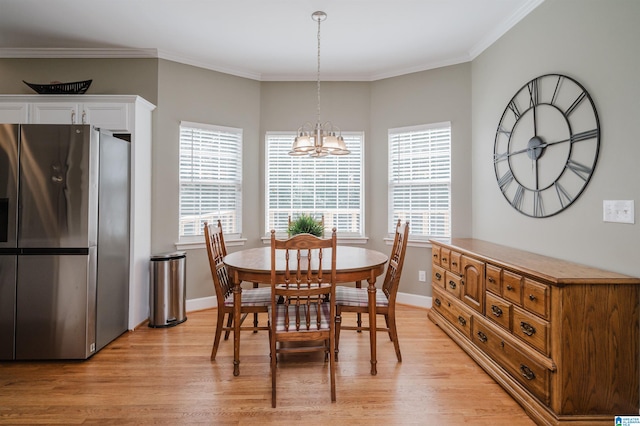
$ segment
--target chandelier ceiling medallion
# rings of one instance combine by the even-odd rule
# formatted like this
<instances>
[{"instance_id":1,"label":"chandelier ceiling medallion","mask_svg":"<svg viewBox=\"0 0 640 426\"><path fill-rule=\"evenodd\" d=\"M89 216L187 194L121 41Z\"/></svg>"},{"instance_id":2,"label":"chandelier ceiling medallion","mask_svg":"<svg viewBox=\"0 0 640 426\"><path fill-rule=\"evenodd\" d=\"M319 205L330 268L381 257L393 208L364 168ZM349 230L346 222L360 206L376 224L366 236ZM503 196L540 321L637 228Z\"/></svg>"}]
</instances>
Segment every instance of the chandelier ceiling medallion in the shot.
<instances>
[{"instance_id":1,"label":"chandelier ceiling medallion","mask_svg":"<svg viewBox=\"0 0 640 426\"><path fill-rule=\"evenodd\" d=\"M317 11L312 14L312 19L318 23L317 36L317 114L315 126L311 122L307 122L299 128L291 150L288 155L297 156L323 157L329 154L336 155L345 155L351 152L347 149L339 128L338 128L328 121L323 124L320 119L320 30L321 22L325 20L327 16L325 12Z\"/></svg>"}]
</instances>

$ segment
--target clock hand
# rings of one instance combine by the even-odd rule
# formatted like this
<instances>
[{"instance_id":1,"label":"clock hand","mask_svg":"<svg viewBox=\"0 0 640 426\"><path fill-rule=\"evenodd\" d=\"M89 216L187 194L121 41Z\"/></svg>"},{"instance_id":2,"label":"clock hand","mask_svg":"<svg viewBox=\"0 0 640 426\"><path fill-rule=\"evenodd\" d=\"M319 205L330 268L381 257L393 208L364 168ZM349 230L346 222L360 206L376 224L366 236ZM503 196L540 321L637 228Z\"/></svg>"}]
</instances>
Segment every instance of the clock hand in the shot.
<instances>
[{"instance_id":1,"label":"clock hand","mask_svg":"<svg viewBox=\"0 0 640 426\"><path fill-rule=\"evenodd\" d=\"M531 148L526 148L516 151L510 153L508 152L493 156L495 161L499 161L515 155L528 152Z\"/></svg>"},{"instance_id":2,"label":"clock hand","mask_svg":"<svg viewBox=\"0 0 640 426\"><path fill-rule=\"evenodd\" d=\"M507 152L494 156L494 161L501 161L510 157L516 155L528 152L534 149L543 149L550 146L567 142L572 142L580 140L587 139L588 138L581 138L571 137L569 138L552 142L544 143L535 147L529 147L512 152ZM593 132L587 132L592 133Z\"/></svg>"},{"instance_id":3,"label":"clock hand","mask_svg":"<svg viewBox=\"0 0 640 426\"><path fill-rule=\"evenodd\" d=\"M539 148L545 148L545 147L554 145L562 143L571 141L572 139L573 138L568 138L563 140L551 142L545 143L539 146Z\"/></svg>"},{"instance_id":4,"label":"clock hand","mask_svg":"<svg viewBox=\"0 0 640 426\"><path fill-rule=\"evenodd\" d=\"M497 156L496 159L501 159L524 153L525 153L534 149L541 149L550 146L562 143L571 141L571 137L563 140L546 143L544 143L536 147L529 147L516 151L508 153L504 153Z\"/></svg>"}]
</instances>

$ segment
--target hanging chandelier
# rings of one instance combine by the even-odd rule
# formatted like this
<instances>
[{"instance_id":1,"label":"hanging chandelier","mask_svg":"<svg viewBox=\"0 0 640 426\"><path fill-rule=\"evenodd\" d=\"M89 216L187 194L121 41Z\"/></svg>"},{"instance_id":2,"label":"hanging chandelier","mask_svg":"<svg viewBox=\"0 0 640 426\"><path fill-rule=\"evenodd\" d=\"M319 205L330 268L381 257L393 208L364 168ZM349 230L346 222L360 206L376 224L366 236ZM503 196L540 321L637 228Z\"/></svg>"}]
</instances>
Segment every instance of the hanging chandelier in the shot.
<instances>
[{"instance_id":1,"label":"hanging chandelier","mask_svg":"<svg viewBox=\"0 0 640 426\"><path fill-rule=\"evenodd\" d=\"M322 157L329 154L336 155L345 155L351 152L347 149L339 128L338 128L328 121L323 124L320 119L320 30L321 22L325 20L327 16L325 12L317 11L312 14L312 19L318 23L317 36L317 114L315 126L311 122L307 122L297 130L297 135L295 139L289 155L294 156L301 156Z\"/></svg>"}]
</instances>

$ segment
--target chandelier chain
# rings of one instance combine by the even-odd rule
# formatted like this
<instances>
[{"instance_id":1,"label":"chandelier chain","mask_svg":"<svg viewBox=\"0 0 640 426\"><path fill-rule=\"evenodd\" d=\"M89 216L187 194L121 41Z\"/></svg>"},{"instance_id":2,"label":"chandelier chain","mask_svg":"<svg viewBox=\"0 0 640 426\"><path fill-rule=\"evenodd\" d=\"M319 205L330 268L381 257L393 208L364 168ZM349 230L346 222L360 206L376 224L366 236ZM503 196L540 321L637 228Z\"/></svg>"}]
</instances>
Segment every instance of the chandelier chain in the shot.
<instances>
[{"instance_id":1,"label":"chandelier chain","mask_svg":"<svg viewBox=\"0 0 640 426\"><path fill-rule=\"evenodd\" d=\"M320 52L321 37L320 32L321 20L319 17L317 20L318 24L317 35L317 122L320 123L320 95L321 91L320 90L320 57L321 59Z\"/></svg>"},{"instance_id":2,"label":"chandelier chain","mask_svg":"<svg viewBox=\"0 0 640 426\"><path fill-rule=\"evenodd\" d=\"M317 11L312 14L312 19L317 20L317 78L316 82L317 90L317 118L315 126L308 122L302 125L298 130L289 155L298 156L323 157L330 154L335 155L346 155L350 153L342 136L339 128L328 121L324 123L321 122L321 81L320 77L321 61L321 21L326 20L327 14L321 11Z\"/></svg>"}]
</instances>

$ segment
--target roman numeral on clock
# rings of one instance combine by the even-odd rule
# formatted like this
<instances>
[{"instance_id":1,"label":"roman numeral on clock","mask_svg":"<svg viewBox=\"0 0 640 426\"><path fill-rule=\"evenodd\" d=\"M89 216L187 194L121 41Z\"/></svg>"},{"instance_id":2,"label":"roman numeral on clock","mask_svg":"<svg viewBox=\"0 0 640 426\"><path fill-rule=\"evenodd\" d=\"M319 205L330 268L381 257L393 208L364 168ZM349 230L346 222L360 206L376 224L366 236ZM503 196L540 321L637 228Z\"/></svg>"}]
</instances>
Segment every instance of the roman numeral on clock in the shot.
<instances>
[{"instance_id":1,"label":"roman numeral on clock","mask_svg":"<svg viewBox=\"0 0 640 426\"><path fill-rule=\"evenodd\" d=\"M578 162L571 159L567 161L566 167L573 172L584 181L587 181L593 169Z\"/></svg>"},{"instance_id":2,"label":"roman numeral on clock","mask_svg":"<svg viewBox=\"0 0 640 426\"><path fill-rule=\"evenodd\" d=\"M514 179L514 176L511 170L508 170L500 179L499 177L498 183L501 190L504 193Z\"/></svg>"},{"instance_id":3,"label":"roman numeral on clock","mask_svg":"<svg viewBox=\"0 0 640 426\"><path fill-rule=\"evenodd\" d=\"M592 129L592 130L582 132L571 135L570 139L571 143L576 142L592 139L597 137L600 130L596 129Z\"/></svg>"}]
</instances>

